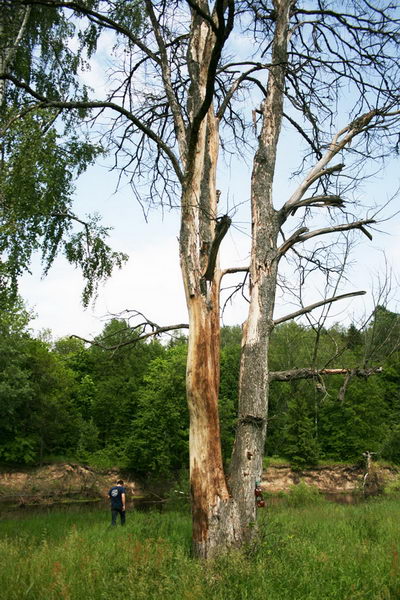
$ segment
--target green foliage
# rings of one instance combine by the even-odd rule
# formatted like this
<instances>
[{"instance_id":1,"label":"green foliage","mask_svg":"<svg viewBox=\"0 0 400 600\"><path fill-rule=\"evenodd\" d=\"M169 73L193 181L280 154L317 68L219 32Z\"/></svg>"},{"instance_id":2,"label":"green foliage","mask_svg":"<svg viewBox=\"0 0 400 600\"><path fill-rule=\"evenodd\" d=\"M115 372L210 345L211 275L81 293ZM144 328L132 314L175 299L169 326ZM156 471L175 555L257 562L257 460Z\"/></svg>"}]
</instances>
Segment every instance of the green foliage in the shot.
<instances>
[{"instance_id":1,"label":"green foliage","mask_svg":"<svg viewBox=\"0 0 400 600\"><path fill-rule=\"evenodd\" d=\"M396 424L388 433L383 445L381 452L381 456L385 459L396 464L400 464L400 424Z\"/></svg>"},{"instance_id":2,"label":"green foliage","mask_svg":"<svg viewBox=\"0 0 400 600\"><path fill-rule=\"evenodd\" d=\"M362 344L362 335L360 331L353 325L355 324L351 324L347 332L346 337L347 347L351 350L355 350L361 346Z\"/></svg>"},{"instance_id":3,"label":"green foliage","mask_svg":"<svg viewBox=\"0 0 400 600\"><path fill-rule=\"evenodd\" d=\"M400 385L399 387L400 379L400 353L395 354L387 361L385 361L384 371L381 377L384 383L383 387L385 395L385 400L396 418L400 417Z\"/></svg>"},{"instance_id":4,"label":"green foliage","mask_svg":"<svg viewBox=\"0 0 400 600\"><path fill-rule=\"evenodd\" d=\"M70 357L84 351L85 347L84 342L76 337L66 337L60 338L54 342L53 349L57 354L63 357Z\"/></svg>"},{"instance_id":5,"label":"green foliage","mask_svg":"<svg viewBox=\"0 0 400 600\"><path fill-rule=\"evenodd\" d=\"M190 507L190 486L189 471L187 468L183 468L177 475L176 480L165 495L166 502L165 507L168 511L174 511L188 514Z\"/></svg>"},{"instance_id":6,"label":"green foliage","mask_svg":"<svg viewBox=\"0 0 400 600\"><path fill-rule=\"evenodd\" d=\"M400 492L400 476L398 473L395 478L390 480L385 484L383 489L383 493L388 496L395 496L397 500Z\"/></svg>"},{"instance_id":7,"label":"green foliage","mask_svg":"<svg viewBox=\"0 0 400 600\"><path fill-rule=\"evenodd\" d=\"M74 181L105 149L90 141L82 121L91 116L87 106L88 90L80 82L80 72L87 70L101 34L110 24L90 12L95 11L116 22L115 49L129 56L132 41L121 36L125 32L140 33L143 16L141 1L86 0L63 7L50 3L7 1L1 10L0 66L22 84L0 83L0 302L2 308L10 306L10 290L16 294L19 275L28 269L34 252L40 250L45 274L61 251L73 266L81 268L86 284L82 295L85 306L96 293L96 285L127 259L124 254L112 251L107 242L109 230L101 224L97 213L80 219L73 210ZM113 352L65 340L57 342L52 350L43 340L33 340L27 329L27 318L21 308L13 308L9 316L0 318L0 455L4 460L31 462L43 459L46 453L73 453L89 461L127 463L142 474L177 471L186 463L188 430L185 391L185 340L165 348L156 342L140 343L126 322L114 320L107 325L99 341L114 347ZM318 332L318 346L312 330L294 322L283 324L273 332L269 361L272 371L307 366L317 369L331 363L333 355L337 366L349 367L386 362L385 376L365 381L352 380L345 391L342 378L323 379L315 376L313 380L272 385L269 401L268 453L288 456L296 468L315 464L319 456L344 460L357 459L368 448L398 461L398 428L400 421L399 355L394 352L400 338L400 316L379 305L369 326L362 335L353 324L347 330L339 325ZM241 327L222 328L221 343L220 417L224 459L229 460L235 429L240 351ZM79 109L59 112L57 108L42 108L41 95L48 97L50 107L69 98L79 102ZM167 139L169 129L150 117L149 126ZM124 152L121 139L116 141L120 152ZM171 179L166 176L164 185L169 189ZM26 91L33 87L33 96Z\"/></svg>"},{"instance_id":8,"label":"green foliage","mask_svg":"<svg viewBox=\"0 0 400 600\"><path fill-rule=\"evenodd\" d=\"M400 347L400 315L390 311L384 307L378 305L375 310L372 322L365 335L366 353L368 360L372 362L382 361L396 350L398 351Z\"/></svg>"},{"instance_id":9,"label":"green foliage","mask_svg":"<svg viewBox=\"0 0 400 600\"><path fill-rule=\"evenodd\" d=\"M50 455L69 456L101 468L128 467L143 477L171 477L188 465L188 420L185 385L187 340L183 338L165 346L156 341L144 342L137 339L141 332L131 329L127 320L115 319L106 324L97 341L99 346L86 347L81 340L64 338L55 342L32 339L28 330L30 317L20 301L13 302L5 297L8 310L0 315L0 460L7 463L36 464ZM375 452L394 463L400 463L399 448L400 398L399 392L400 370L398 353L393 353L386 362L383 374L366 379L350 378L344 395L341 391L344 379L338 376L273 384L270 390L267 453L284 457L297 469L315 465L318 460L357 462L366 450ZM241 328L226 328L222 332L220 398L219 406L223 455L229 461L235 431L240 353ZM289 324L275 330L270 360L273 369L288 368L296 358L301 366L311 357L312 333L301 325ZM340 342L344 344L345 362L355 365L363 350L355 344L348 348L349 334L342 328L334 327L321 335L318 360L323 364Z\"/></svg>"},{"instance_id":10,"label":"green foliage","mask_svg":"<svg viewBox=\"0 0 400 600\"><path fill-rule=\"evenodd\" d=\"M399 359L398 354L394 353L385 360L382 355L383 374L372 376L367 379L351 377L344 386L344 376L328 376L300 382L273 383L270 388L268 436L267 445L268 454L298 458L293 459L299 468L310 460L313 464L317 455L323 460L358 461L366 450L380 452L390 430L399 420L400 413L399 378L398 371ZM350 368L363 365L366 349L363 341L372 339L372 330L377 327L372 322L370 328L361 336L352 325L348 330L337 326L320 333L318 351L314 357L316 369L325 365ZM312 331L293 322L276 328L271 347L270 362L272 370L281 370L310 364L314 345ZM389 316L384 313L384 317L391 321L390 335L392 348L396 339L393 313ZM336 364L329 363L331 356L339 355Z\"/></svg>"},{"instance_id":11,"label":"green foliage","mask_svg":"<svg viewBox=\"0 0 400 600\"><path fill-rule=\"evenodd\" d=\"M155 358L164 354L164 348L156 341L149 343L137 341L138 332L132 332L127 322L114 319L108 323L99 337L103 344L114 349L110 351L94 346L88 350L86 371L80 377L80 398L91 396L90 405L90 414L99 430L100 440L104 443L124 446L126 438L130 435L131 422L137 412L138 400L138 394L142 388L149 364ZM91 382L86 378L90 374Z\"/></svg>"},{"instance_id":12,"label":"green foliage","mask_svg":"<svg viewBox=\"0 0 400 600\"><path fill-rule=\"evenodd\" d=\"M237 414L238 385L240 361L240 349L241 329L238 327L226 327L222 328L221 343L221 365L220 386L219 407L220 425L222 449L224 460L229 460L233 445L235 433L235 426Z\"/></svg>"},{"instance_id":13,"label":"green foliage","mask_svg":"<svg viewBox=\"0 0 400 600\"><path fill-rule=\"evenodd\" d=\"M323 455L329 458L337 458L341 460L359 460L365 450L378 452L386 435L387 422L389 411L384 399L384 391L381 380L377 377L371 377L367 380L355 379L350 384L343 402L334 395L325 401L320 410L319 423L319 430ZM336 380L336 386L342 384L342 380Z\"/></svg>"},{"instance_id":14,"label":"green foliage","mask_svg":"<svg viewBox=\"0 0 400 600\"><path fill-rule=\"evenodd\" d=\"M224 326L221 330L221 345L222 351L226 347L235 347L240 346L241 342L242 334L242 328L239 326Z\"/></svg>"},{"instance_id":15,"label":"green foliage","mask_svg":"<svg viewBox=\"0 0 400 600\"><path fill-rule=\"evenodd\" d=\"M119 23L123 27L131 31L138 31L141 25L142 19L141 2L138 0L118 0L110 6L110 17Z\"/></svg>"},{"instance_id":16,"label":"green foliage","mask_svg":"<svg viewBox=\"0 0 400 600\"><path fill-rule=\"evenodd\" d=\"M99 282L107 278L115 267L120 267L127 257L122 253L112 251L107 243L108 229L100 225L98 215L89 216L84 220L77 218L73 211L73 180L85 170L104 149L96 143L90 142L81 120L89 113L84 108L62 114L56 109L33 108L23 89L1 82L0 95L0 191L0 251L2 255L0 270L0 283L16 294L19 276L29 268L32 255L37 250L41 251L45 275L51 266L58 252L62 252L71 263L81 269L86 282L83 294L83 304L87 305ZM37 94L56 100L73 96L78 102L87 100L87 89L79 84L79 70L87 68L84 55L90 56L95 48L100 27L93 24L88 33L80 35L78 47L71 43L79 29L77 20L71 20L63 9L52 7L17 7L6 4L1 13L0 54L2 68L36 89ZM132 26L134 22L134 3L128 3L124 10L117 1L114 9L129 15Z\"/></svg>"},{"instance_id":17,"label":"green foliage","mask_svg":"<svg viewBox=\"0 0 400 600\"><path fill-rule=\"evenodd\" d=\"M28 331L29 315L25 310L21 302L18 300L10 306L8 312L0 312L0 459L4 462L31 464L40 461L46 451L54 453L63 453L75 448L79 434L80 419L72 399L74 377L72 372L64 366L43 342L31 338Z\"/></svg>"},{"instance_id":18,"label":"green foliage","mask_svg":"<svg viewBox=\"0 0 400 600\"><path fill-rule=\"evenodd\" d=\"M85 462L87 461L90 454L94 453L99 450L100 446L99 437L99 431L92 418L88 421L83 421L80 430L80 435L77 447L77 455L79 459Z\"/></svg>"},{"instance_id":19,"label":"green foliage","mask_svg":"<svg viewBox=\"0 0 400 600\"><path fill-rule=\"evenodd\" d=\"M99 225L99 216L94 214L85 225L85 230L71 235L70 239L64 245L66 258L69 262L77 267L81 267L86 283L82 298L84 306L88 305L90 299L95 293L98 283L107 279L111 274L114 267L121 268L128 258L126 254L112 251L105 241L108 235L110 229Z\"/></svg>"},{"instance_id":20,"label":"green foliage","mask_svg":"<svg viewBox=\"0 0 400 600\"><path fill-rule=\"evenodd\" d=\"M53 99L68 97L69 93L78 91L77 76L78 69L82 64L81 53L82 47L73 52L69 41L75 36L76 26L60 8L35 6L31 7L28 16L24 7L17 7L5 4L2 8L2 21L3 27L1 43L1 50L6 53L7 48L16 48L8 58L6 66L10 72L27 83L34 83L39 94L47 94ZM15 105L24 103L24 92L10 86L7 90L6 100L8 105ZM26 16L28 17L19 44L15 47L16 40ZM83 88L81 97L85 98L85 92Z\"/></svg>"},{"instance_id":21,"label":"green foliage","mask_svg":"<svg viewBox=\"0 0 400 600\"><path fill-rule=\"evenodd\" d=\"M284 432L284 444L283 449L284 455L290 459L292 465L295 469L299 469L317 464L319 455L319 449L315 434L315 427L307 400L302 396L297 396L289 402L288 406L286 426Z\"/></svg>"},{"instance_id":22,"label":"green foliage","mask_svg":"<svg viewBox=\"0 0 400 600\"><path fill-rule=\"evenodd\" d=\"M319 503L324 503L326 501L317 488L306 484L302 482L297 485L292 486L287 494L283 496L285 503L289 506L295 507L310 506L314 506Z\"/></svg>"},{"instance_id":23,"label":"green foliage","mask_svg":"<svg viewBox=\"0 0 400 600\"><path fill-rule=\"evenodd\" d=\"M5 463L29 465L37 463L38 449L38 438L34 435L26 435L22 436L16 435L6 444L0 446L0 458L1 462Z\"/></svg>"},{"instance_id":24,"label":"green foliage","mask_svg":"<svg viewBox=\"0 0 400 600\"><path fill-rule=\"evenodd\" d=\"M111 469L117 467L124 468L127 466L124 448L119 444L108 443L108 444L92 452L84 451L77 457L84 460L84 462L95 468L102 469Z\"/></svg>"},{"instance_id":25,"label":"green foliage","mask_svg":"<svg viewBox=\"0 0 400 600\"><path fill-rule=\"evenodd\" d=\"M8 276L12 290L16 291L18 278L29 266L32 254L40 249L46 274L51 266L57 253L62 251L71 264L81 268L86 281L82 302L87 305L96 288L96 283L107 278L115 266L120 267L127 258L124 254L113 252L106 243L108 229L101 226L97 215L89 216L85 222L76 219L72 211L73 180L92 163L102 149L78 140L75 135L65 138L60 137L54 127L48 127L55 115L48 111L40 111L35 114L30 113L22 120L17 120L6 132L3 143L3 160L0 169L0 186L2 197L0 208L0 250L4 256L3 273ZM82 231L74 231L73 224L79 222L82 227Z\"/></svg>"},{"instance_id":26,"label":"green foliage","mask_svg":"<svg viewBox=\"0 0 400 600\"><path fill-rule=\"evenodd\" d=\"M126 443L126 454L131 468L136 472L142 475L152 474L167 474L178 471L188 461L188 413L186 399L186 386L185 381L187 348L181 344L169 349L167 356L154 359L150 364L144 380L146 385L139 393L137 411L131 425L131 434Z\"/></svg>"}]
</instances>

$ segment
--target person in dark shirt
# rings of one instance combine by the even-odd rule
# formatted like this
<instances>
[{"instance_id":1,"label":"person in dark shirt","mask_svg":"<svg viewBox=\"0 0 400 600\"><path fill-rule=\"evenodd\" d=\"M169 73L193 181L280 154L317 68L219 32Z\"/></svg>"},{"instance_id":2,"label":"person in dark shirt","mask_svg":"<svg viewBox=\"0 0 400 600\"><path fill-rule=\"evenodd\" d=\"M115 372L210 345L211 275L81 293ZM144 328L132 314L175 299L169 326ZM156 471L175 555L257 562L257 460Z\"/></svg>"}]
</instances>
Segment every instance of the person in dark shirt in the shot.
<instances>
[{"instance_id":1,"label":"person in dark shirt","mask_svg":"<svg viewBox=\"0 0 400 600\"><path fill-rule=\"evenodd\" d=\"M125 524L126 495L126 493L123 480L118 480L114 486L109 490L108 495L110 499L111 507L111 517L112 515L111 525L116 527L118 514L120 515L121 525Z\"/></svg>"}]
</instances>

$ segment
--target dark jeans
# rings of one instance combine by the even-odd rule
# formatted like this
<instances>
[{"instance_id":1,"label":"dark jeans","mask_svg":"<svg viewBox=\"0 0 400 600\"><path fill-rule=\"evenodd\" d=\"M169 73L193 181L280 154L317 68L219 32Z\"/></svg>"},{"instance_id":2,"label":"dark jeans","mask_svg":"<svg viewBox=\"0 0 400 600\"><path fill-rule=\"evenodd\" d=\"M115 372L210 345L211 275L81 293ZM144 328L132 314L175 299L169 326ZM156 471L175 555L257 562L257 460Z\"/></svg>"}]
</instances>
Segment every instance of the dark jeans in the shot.
<instances>
[{"instance_id":1,"label":"dark jeans","mask_svg":"<svg viewBox=\"0 0 400 600\"><path fill-rule=\"evenodd\" d=\"M121 509L117 508L112 508L111 511L112 518L111 523L112 526L116 526L117 522L117 517L119 513L121 521L121 525L125 525L125 513L126 512Z\"/></svg>"}]
</instances>

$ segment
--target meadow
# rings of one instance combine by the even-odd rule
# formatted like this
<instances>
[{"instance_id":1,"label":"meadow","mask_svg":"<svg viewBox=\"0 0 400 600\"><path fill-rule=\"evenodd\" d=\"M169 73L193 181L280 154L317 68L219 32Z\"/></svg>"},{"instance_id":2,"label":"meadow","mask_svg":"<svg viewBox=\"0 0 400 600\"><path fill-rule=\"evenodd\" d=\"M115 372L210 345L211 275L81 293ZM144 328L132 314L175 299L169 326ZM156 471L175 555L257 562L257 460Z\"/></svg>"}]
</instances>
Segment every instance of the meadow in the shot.
<instances>
[{"instance_id":1,"label":"meadow","mask_svg":"<svg viewBox=\"0 0 400 600\"><path fill-rule=\"evenodd\" d=\"M277 503L272 502L260 512L260 538L255 547L233 552L207 562L192 559L190 552L190 515L183 511L145 512L129 511L126 526L110 529L108 510L58 511L24 516L16 515L0 520L0 588L2 597L12 600L106 600L118 597L130 600L387 600L400 599L400 533L399 500L395 498L381 498L350 506L331 503L316 496L299 493L288 496Z\"/></svg>"}]
</instances>

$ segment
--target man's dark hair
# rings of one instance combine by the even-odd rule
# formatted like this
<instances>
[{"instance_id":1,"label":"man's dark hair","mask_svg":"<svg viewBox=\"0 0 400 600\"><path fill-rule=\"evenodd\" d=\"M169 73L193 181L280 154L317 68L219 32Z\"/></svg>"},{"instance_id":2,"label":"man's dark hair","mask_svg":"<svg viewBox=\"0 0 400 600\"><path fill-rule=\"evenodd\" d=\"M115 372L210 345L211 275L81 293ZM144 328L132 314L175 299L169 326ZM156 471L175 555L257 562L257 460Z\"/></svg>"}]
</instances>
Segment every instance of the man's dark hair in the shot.
<instances>
[{"instance_id":1,"label":"man's dark hair","mask_svg":"<svg viewBox=\"0 0 400 600\"><path fill-rule=\"evenodd\" d=\"M124 484L123 479L122 481L121 479L117 481L118 486L119 485L123 485Z\"/></svg>"}]
</instances>

